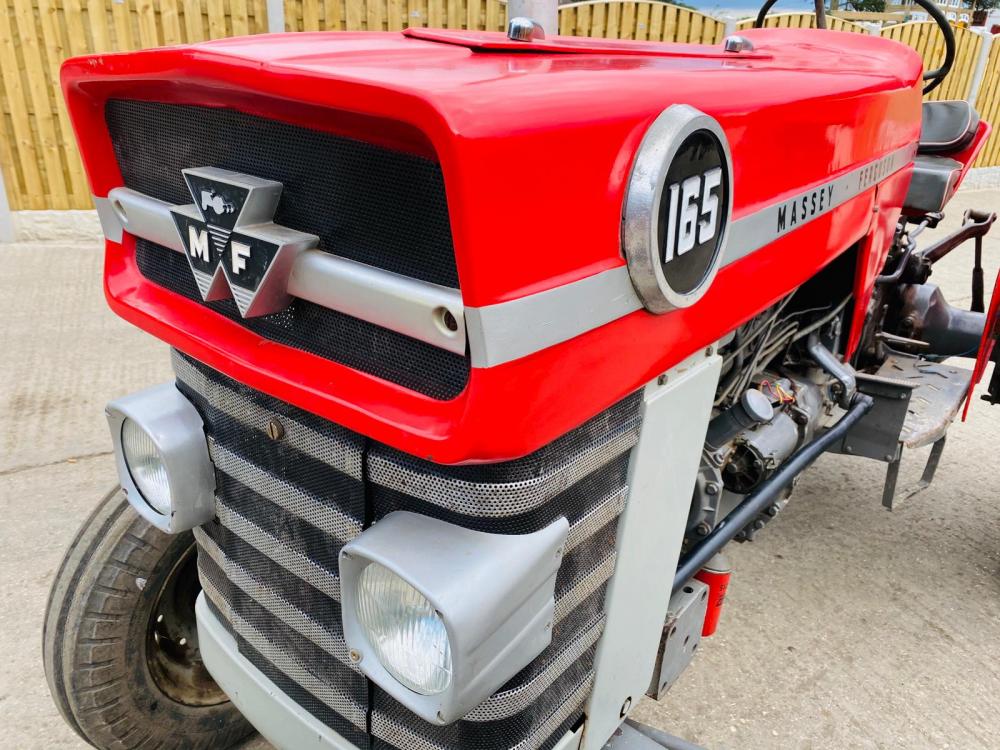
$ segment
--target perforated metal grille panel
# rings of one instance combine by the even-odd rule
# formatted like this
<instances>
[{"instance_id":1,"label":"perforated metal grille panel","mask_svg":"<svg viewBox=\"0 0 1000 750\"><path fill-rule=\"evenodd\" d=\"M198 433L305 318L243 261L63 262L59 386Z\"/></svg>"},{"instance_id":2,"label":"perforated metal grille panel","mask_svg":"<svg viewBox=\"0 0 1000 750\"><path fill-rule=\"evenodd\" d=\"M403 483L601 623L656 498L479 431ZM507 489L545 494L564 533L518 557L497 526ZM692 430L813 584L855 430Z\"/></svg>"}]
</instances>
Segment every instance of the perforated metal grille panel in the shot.
<instances>
[{"instance_id":1,"label":"perforated metal grille panel","mask_svg":"<svg viewBox=\"0 0 1000 750\"><path fill-rule=\"evenodd\" d=\"M457 288L458 282L443 175L439 165L432 160L361 141L228 109L131 100L108 100L104 114L125 186L176 205L193 202L182 176L183 168L217 167L280 182L284 188L274 221L282 226L317 235L322 250L417 279ZM323 117L334 128L342 114L331 109Z\"/></svg>"},{"instance_id":2,"label":"perforated metal grille panel","mask_svg":"<svg viewBox=\"0 0 1000 750\"><path fill-rule=\"evenodd\" d=\"M447 351L376 325L303 300L296 300L280 313L251 318L242 318L233 299L204 303L186 259L182 254L137 237L136 258L139 270L149 281L199 303L267 339L328 359L440 400L452 399L460 394L468 382L471 365L467 357Z\"/></svg>"},{"instance_id":3,"label":"perforated metal grille panel","mask_svg":"<svg viewBox=\"0 0 1000 750\"><path fill-rule=\"evenodd\" d=\"M634 394L560 439L524 459L486 466L446 467L410 457L243 386L176 352L173 360L179 388L196 404L205 421L218 480L217 520L197 530L200 569L206 597L237 639L242 653L307 710L363 747L405 750L548 750L580 717L593 681L593 659L604 624L604 594L614 568L617 519L625 505L628 458L638 437L640 396ZM540 656L463 719L443 728L424 722L365 679L351 665L342 631L337 556L344 543L360 534L365 524L404 508L492 533L530 533L563 516L571 523L567 549L556 580L556 607L552 643ZM268 437L268 425L276 420L284 431L279 441Z\"/></svg>"}]
</instances>

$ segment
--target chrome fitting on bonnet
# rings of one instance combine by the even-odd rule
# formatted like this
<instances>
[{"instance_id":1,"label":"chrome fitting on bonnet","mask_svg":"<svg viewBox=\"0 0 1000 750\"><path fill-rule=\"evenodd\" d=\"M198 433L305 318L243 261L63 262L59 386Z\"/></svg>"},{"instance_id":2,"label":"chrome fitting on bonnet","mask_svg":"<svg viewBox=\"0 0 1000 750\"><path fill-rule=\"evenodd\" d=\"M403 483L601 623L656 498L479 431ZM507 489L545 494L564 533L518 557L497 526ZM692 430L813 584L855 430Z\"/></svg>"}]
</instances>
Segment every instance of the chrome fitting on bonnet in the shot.
<instances>
[{"instance_id":1,"label":"chrome fitting on bonnet","mask_svg":"<svg viewBox=\"0 0 1000 750\"><path fill-rule=\"evenodd\" d=\"M142 517L166 533L180 533L211 520L215 513L215 472L209 453L202 420L197 410L171 382L111 401L106 408L120 482L130 503Z\"/></svg>"}]
</instances>

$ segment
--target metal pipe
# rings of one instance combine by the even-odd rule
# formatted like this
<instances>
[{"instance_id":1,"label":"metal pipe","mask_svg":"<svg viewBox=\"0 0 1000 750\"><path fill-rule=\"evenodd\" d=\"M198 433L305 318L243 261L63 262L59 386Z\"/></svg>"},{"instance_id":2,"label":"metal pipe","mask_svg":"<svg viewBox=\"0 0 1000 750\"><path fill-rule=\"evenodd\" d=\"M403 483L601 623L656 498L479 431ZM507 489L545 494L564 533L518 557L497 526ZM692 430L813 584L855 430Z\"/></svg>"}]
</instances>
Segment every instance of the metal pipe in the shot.
<instances>
[{"instance_id":1,"label":"metal pipe","mask_svg":"<svg viewBox=\"0 0 1000 750\"><path fill-rule=\"evenodd\" d=\"M814 332L808 337L807 348L810 354L820 367L835 378L842 386L844 392L840 395L839 402L842 407L847 408L857 388L857 384L854 370L849 366L843 363L827 348L820 341L818 332Z\"/></svg>"},{"instance_id":2,"label":"metal pipe","mask_svg":"<svg viewBox=\"0 0 1000 750\"><path fill-rule=\"evenodd\" d=\"M780 494L798 475L812 464L820 455L837 442L866 414L872 409L874 402L870 396L858 392L844 416L832 427L819 437L804 445L776 470L774 474L720 523L711 534L706 537L681 560L674 579L672 593L676 593L716 554L760 514L778 499Z\"/></svg>"}]
</instances>

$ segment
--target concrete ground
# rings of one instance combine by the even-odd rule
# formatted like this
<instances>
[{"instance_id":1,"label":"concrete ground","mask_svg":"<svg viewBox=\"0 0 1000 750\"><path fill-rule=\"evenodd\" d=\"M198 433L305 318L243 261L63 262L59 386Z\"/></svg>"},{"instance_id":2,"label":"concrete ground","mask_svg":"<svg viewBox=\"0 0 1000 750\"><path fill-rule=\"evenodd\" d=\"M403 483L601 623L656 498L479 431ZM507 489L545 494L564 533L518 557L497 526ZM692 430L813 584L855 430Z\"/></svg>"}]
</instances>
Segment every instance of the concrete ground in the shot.
<instances>
[{"instance_id":1,"label":"concrete ground","mask_svg":"<svg viewBox=\"0 0 1000 750\"><path fill-rule=\"evenodd\" d=\"M969 750L1000 747L1000 493L997 482L1000 411L977 402L970 423L954 428L935 485L893 514L880 508L882 465L829 455L802 478L790 507L751 544L731 548L735 571L719 633L703 644L694 663L663 703L643 701L633 716L711 748L951 748ZM48 589L62 554L77 526L115 479L102 408L108 399L170 378L167 347L111 316L101 295L101 253L97 240L88 243L0 245L0 518L0 748L85 748L61 720L49 698L40 658L41 623ZM971 249L954 253L934 276L955 304L967 304ZM956 225L967 205L996 209L1000 192L963 193L952 205L948 225ZM990 285L1000 262L1000 229L987 244L987 278Z\"/></svg>"}]
</instances>

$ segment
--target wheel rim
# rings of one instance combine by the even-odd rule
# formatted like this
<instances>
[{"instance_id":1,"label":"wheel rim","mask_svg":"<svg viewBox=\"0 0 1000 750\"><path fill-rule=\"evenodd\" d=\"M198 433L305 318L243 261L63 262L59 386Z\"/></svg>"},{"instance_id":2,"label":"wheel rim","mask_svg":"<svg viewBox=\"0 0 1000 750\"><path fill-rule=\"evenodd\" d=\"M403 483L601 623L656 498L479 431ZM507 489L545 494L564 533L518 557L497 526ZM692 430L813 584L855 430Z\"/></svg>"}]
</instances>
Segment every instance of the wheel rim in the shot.
<instances>
[{"instance_id":1,"label":"wheel rim","mask_svg":"<svg viewBox=\"0 0 1000 750\"><path fill-rule=\"evenodd\" d=\"M150 673L157 687L170 699L183 705L205 707L227 702L228 698L215 682L205 667L200 655L195 610L195 603L201 590L197 569L196 544L191 544L172 567L156 597L147 630L146 655Z\"/></svg>"}]
</instances>

